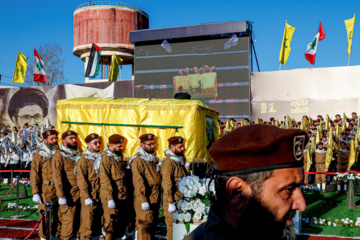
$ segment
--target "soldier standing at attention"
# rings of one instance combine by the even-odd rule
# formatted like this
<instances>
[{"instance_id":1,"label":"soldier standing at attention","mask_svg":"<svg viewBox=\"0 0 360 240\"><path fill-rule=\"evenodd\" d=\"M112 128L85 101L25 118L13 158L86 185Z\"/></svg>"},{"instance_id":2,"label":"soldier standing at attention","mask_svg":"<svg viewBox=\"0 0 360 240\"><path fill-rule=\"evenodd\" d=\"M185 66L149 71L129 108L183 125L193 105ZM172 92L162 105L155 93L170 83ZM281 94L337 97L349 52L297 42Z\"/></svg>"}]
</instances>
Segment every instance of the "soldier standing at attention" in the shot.
<instances>
[{"instance_id":1,"label":"soldier standing at attention","mask_svg":"<svg viewBox=\"0 0 360 240\"><path fill-rule=\"evenodd\" d=\"M144 134L140 136L141 144L137 151L136 155L129 160L129 167L131 167L133 179L134 191L134 206L136 214L136 225L135 229L138 240L150 240L155 238L155 232L157 225L158 214L159 210L160 194L159 186L160 184L160 175L157 171L157 167L156 166L157 160L154 155L155 135L151 134Z\"/></svg>"},{"instance_id":2,"label":"soldier standing at attention","mask_svg":"<svg viewBox=\"0 0 360 240\"><path fill-rule=\"evenodd\" d=\"M160 171L162 179L161 183L163 191L163 205L165 220L167 227L167 240L172 240L173 234L172 232L173 228L173 214L176 210L176 205L183 196L183 194L179 191L178 186L178 179L187 176L187 172L185 168L184 154L185 150L184 144L184 140L181 136L176 136L168 139L169 144L169 148L164 150L165 158L159 163L158 168Z\"/></svg>"},{"instance_id":3,"label":"soldier standing at attention","mask_svg":"<svg viewBox=\"0 0 360 240\"><path fill-rule=\"evenodd\" d=\"M77 184L76 170L77 163L81 156L77 148L78 148L76 139L78 135L72 131L68 131L62 134L62 141L61 150L57 151L53 157L52 168L56 190L56 193L59 199L60 211L62 215L62 222L61 239L68 240L71 238L79 238L80 236L79 230L80 226L80 208L81 206L79 196L80 195L79 188Z\"/></svg>"},{"instance_id":4,"label":"soldier standing at attention","mask_svg":"<svg viewBox=\"0 0 360 240\"><path fill-rule=\"evenodd\" d=\"M87 147L80 159L77 165L77 180L80 191L81 209L81 224L80 231L82 240L95 239L100 237L102 224L101 223L103 212L100 200L100 183L99 172L102 155L100 152L100 140L99 135L95 133L92 133L85 138L85 142L87 143Z\"/></svg>"},{"instance_id":5,"label":"soldier standing at attention","mask_svg":"<svg viewBox=\"0 0 360 240\"><path fill-rule=\"evenodd\" d=\"M57 200L56 192L54 184L53 175L51 165L53 160L52 159L58 148L58 132L54 130L49 130L42 133L42 135L44 140L42 145L38 151L34 154L31 167L30 180L33 196L33 202L38 203L39 205L38 210L40 214L45 211L45 203L49 201L51 204L53 218L53 222L51 228L52 239L59 239L61 232L61 214L59 211L59 206ZM38 234L41 240L46 240L46 223L47 221L45 213L44 218L39 225Z\"/></svg>"},{"instance_id":6,"label":"soldier standing at attention","mask_svg":"<svg viewBox=\"0 0 360 240\"><path fill-rule=\"evenodd\" d=\"M114 134L109 137L109 144L105 149L100 166L100 178L101 188L100 186L101 199L104 211L104 217L105 239L110 240L122 237L126 232L126 226L128 225L127 216L127 200L126 177L126 164L123 160L122 149L123 149L124 137L118 134Z\"/></svg>"}]
</instances>

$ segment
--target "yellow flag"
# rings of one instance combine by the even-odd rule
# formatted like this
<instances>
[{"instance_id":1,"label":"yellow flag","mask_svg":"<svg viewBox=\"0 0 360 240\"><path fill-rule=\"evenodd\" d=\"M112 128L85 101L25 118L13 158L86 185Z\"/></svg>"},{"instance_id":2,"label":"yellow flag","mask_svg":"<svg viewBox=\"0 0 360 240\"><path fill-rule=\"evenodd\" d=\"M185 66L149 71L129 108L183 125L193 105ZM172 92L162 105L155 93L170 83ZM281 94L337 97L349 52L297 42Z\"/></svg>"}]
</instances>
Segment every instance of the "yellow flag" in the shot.
<instances>
[{"instance_id":1,"label":"yellow flag","mask_svg":"<svg viewBox=\"0 0 360 240\"><path fill-rule=\"evenodd\" d=\"M307 165L306 172L309 172L310 170L310 168L312 164L312 157L311 150L310 146L307 146L307 153L306 151L307 157Z\"/></svg>"},{"instance_id":2,"label":"yellow flag","mask_svg":"<svg viewBox=\"0 0 360 240\"><path fill-rule=\"evenodd\" d=\"M227 119L225 126L225 131L227 132L231 132L232 130L231 126L228 120Z\"/></svg>"},{"instance_id":3,"label":"yellow flag","mask_svg":"<svg viewBox=\"0 0 360 240\"><path fill-rule=\"evenodd\" d=\"M287 113L286 118L286 128L289 128L287 129L292 128L294 127L292 127L292 123L291 119Z\"/></svg>"},{"instance_id":4,"label":"yellow flag","mask_svg":"<svg viewBox=\"0 0 360 240\"><path fill-rule=\"evenodd\" d=\"M328 169L331 163L333 154L333 151L331 147L328 147L326 152L326 156L325 167L326 171L328 171Z\"/></svg>"},{"instance_id":5,"label":"yellow flag","mask_svg":"<svg viewBox=\"0 0 360 240\"><path fill-rule=\"evenodd\" d=\"M320 142L322 138L320 130L320 127L317 128L316 140L316 144Z\"/></svg>"},{"instance_id":6,"label":"yellow flag","mask_svg":"<svg viewBox=\"0 0 360 240\"><path fill-rule=\"evenodd\" d=\"M281 49L279 57L279 63L283 64L285 65L288 59L291 49L290 45L291 43L293 34L295 30L295 27L293 27L286 22L283 38L281 46Z\"/></svg>"},{"instance_id":7,"label":"yellow flag","mask_svg":"<svg viewBox=\"0 0 360 240\"><path fill-rule=\"evenodd\" d=\"M22 54L22 53L18 51L16 63L13 78L13 83L18 83L23 84L25 80L26 71L27 67L27 57Z\"/></svg>"},{"instance_id":8,"label":"yellow flag","mask_svg":"<svg viewBox=\"0 0 360 240\"><path fill-rule=\"evenodd\" d=\"M121 58L114 54L112 60L111 71L109 75L109 81L117 81L119 70L119 66L122 62L123 61L122 58Z\"/></svg>"},{"instance_id":9,"label":"yellow flag","mask_svg":"<svg viewBox=\"0 0 360 240\"><path fill-rule=\"evenodd\" d=\"M344 20L347 32L348 46L348 58L350 58L351 51L352 47L352 42L353 34L355 19L355 15L354 13L354 17L350 19Z\"/></svg>"},{"instance_id":10,"label":"yellow flag","mask_svg":"<svg viewBox=\"0 0 360 240\"><path fill-rule=\"evenodd\" d=\"M330 118L328 114L326 116L325 126L325 130L329 130L329 126Z\"/></svg>"},{"instance_id":11,"label":"yellow flag","mask_svg":"<svg viewBox=\"0 0 360 240\"><path fill-rule=\"evenodd\" d=\"M341 129L344 133L347 127L346 120L343 120L342 123L342 129Z\"/></svg>"},{"instance_id":12,"label":"yellow flag","mask_svg":"<svg viewBox=\"0 0 360 240\"><path fill-rule=\"evenodd\" d=\"M302 130L305 130L304 124L302 120L299 128Z\"/></svg>"},{"instance_id":13,"label":"yellow flag","mask_svg":"<svg viewBox=\"0 0 360 240\"><path fill-rule=\"evenodd\" d=\"M245 122L242 118L240 122L241 122L241 127L245 126L244 125L244 121Z\"/></svg>"},{"instance_id":14,"label":"yellow flag","mask_svg":"<svg viewBox=\"0 0 360 240\"><path fill-rule=\"evenodd\" d=\"M349 159L348 166L349 170L355 162L356 160L356 144L354 140L352 139L351 138L350 147L350 154Z\"/></svg>"},{"instance_id":15,"label":"yellow flag","mask_svg":"<svg viewBox=\"0 0 360 240\"><path fill-rule=\"evenodd\" d=\"M278 120L276 120L275 123L276 126L280 126L280 124Z\"/></svg>"},{"instance_id":16,"label":"yellow flag","mask_svg":"<svg viewBox=\"0 0 360 240\"><path fill-rule=\"evenodd\" d=\"M311 117L309 117L309 122L311 126L313 123L313 121Z\"/></svg>"},{"instance_id":17,"label":"yellow flag","mask_svg":"<svg viewBox=\"0 0 360 240\"><path fill-rule=\"evenodd\" d=\"M333 146L334 140L333 142L332 128L330 128L329 133L328 148L333 148Z\"/></svg>"},{"instance_id":18,"label":"yellow flag","mask_svg":"<svg viewBox=\"0 0 360 240\"><path fill-rule=\"evenodd\" d=\"M316 140L317 139L313 138L311 144L311 150L313 153L316 149Z\"/></svg>"},{"instance_id":19,"label":"yellow flag","mask_svg":"<svg viewBox=\"0 0 360 240\"><path fill-rule=\"evenodd\" d=\"M308 118L304 116L303 119L304 123L304 127L305 129L303 130L309 130L309 126L310 128Z\"/></svg>"},{"instance_id":20,"label":"yellow flag","mask_svg":"<svg viewBox=\"0 0 360 240\"><path fill-rule=\"evenodd\" d=\"M339 124L336 125L335 134L335 139L338 139L340 133L340 129Z\"/></svg>"}]
</instances>

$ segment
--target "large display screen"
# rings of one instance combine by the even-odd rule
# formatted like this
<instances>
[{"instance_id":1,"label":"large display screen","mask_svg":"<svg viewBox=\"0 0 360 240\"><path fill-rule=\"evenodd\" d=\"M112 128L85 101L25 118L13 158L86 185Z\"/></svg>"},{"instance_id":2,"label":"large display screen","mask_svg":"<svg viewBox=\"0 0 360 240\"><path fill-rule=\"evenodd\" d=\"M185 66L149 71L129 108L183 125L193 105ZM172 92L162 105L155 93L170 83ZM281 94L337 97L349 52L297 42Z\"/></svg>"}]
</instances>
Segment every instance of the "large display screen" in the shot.
<instances>
[{"instance_id":1,"label":"large display screen","mask_svg":"<svg viewBox=\"0 0 360 240\"><path fill-rule=\"evenodd\" d=\"M186 92L191 95L191 99L201 100L211 108L220 112L220 118L240 118L249 117L250 113L250 64L249 37L245 31L241 33L232 33L204 36L157 40L135 43L135 97L142 98L173 98L176 93L181 92Z\"/></svg>"}]
</instances>

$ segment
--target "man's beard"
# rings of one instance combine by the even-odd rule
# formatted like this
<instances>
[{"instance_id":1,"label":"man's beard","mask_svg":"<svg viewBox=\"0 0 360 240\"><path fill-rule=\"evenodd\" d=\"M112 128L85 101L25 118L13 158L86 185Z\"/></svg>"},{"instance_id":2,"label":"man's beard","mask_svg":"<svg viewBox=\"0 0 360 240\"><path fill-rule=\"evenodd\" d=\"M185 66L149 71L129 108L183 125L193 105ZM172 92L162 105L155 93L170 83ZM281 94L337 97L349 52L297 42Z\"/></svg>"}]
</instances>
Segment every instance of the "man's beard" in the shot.
<instances>
[{"instance_id":1,"label":"man's beard","mask_svg":"<svg viewBox=\"0 0 360 240\"><path fill-rule=\"evenodd\" d=\"M119 151L113 151L115 154L121 157L122 157L122 151L121 150Z\"/></svg>"},{"instance_id":2,"label":"man's beard","mask_svg":"<svg viewBox=\"0 0 360 240\"><path fill-rule=\"evenodd\" d=\"M67 143L66 146L68 148L73 150L77 150L77 144L73 145L71 143Z\"/></svg>"},{"instance_id":3,"label":"man's beard","mask_svg":"<svg viewBox=\"0 0 360 240\"><path fill-rule=\"evenodd\" d=\"M50 148L48 149L54 150L58 150L59 148L57 143L52 143L54 144L49 143L46 145Z\"/></svg>"},{"instance_id":4,"label":"man's beard","mask_svg":"<svg viewBox=\"0 0 360 240\"><path fill-rule=\"evenodd\" d=\"M245 230L248 229L245 234L249 234L248 238L259 239L273 239L296 240L296 229L294 223L286 224L287 220L292 219L295 215L296 211L291 210L281 219L277 219L274 213L270 212L262 206L261 201L258 197L253 197L250 201L248 206L242 218L242 220L239 226L243 226ZM259 226L263 226L260 232L259 230Z\"/></svg>"},{"instance_id":5,"label":"man's beard","mask_svg":"<svg viewBox=\"0 0 360 240\"><path fill-rule=\"evenodd\" d=\"M154 149L150 150L144 150L149 154L153 154L154 153Z\"/></svg>"},{"instance_id":6,"label":"man's beard","mask_svg":"<svg viewBox=\"0 0 360 240\"><path fill-rule=\"evenodd\" d=\"M175 150L174 154L180 157L183 157L184 155L182 151L179 151Z\"/></svg>"}]
</instances>

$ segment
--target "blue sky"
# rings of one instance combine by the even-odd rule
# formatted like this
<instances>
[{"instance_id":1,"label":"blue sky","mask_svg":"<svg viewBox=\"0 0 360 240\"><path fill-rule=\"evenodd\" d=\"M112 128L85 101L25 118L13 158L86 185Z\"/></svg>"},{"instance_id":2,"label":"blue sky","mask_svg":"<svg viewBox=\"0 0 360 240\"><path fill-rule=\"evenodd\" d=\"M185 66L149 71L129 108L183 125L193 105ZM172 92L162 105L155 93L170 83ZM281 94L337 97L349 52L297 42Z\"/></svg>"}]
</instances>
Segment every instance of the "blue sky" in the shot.
<instances>
[{"instance_id":1,"label":"blue sky","mask_svg":"<svg viewBox=\"0 0 360 240\"><path fill-rule=\"evenodd\" d=\"M279 69L278 59L285 21L296 28L291 45L292 50L287 64L280 69L284 70L313 67L303 58L306 47L316 34L321 20L327 37L319 43L317 53L315 67L325 67L346 66L348 62L347 55L347 41L344 20L352 18L354 14L360 14L360 1L254 1L226 0L188 1L133 0L128 2L136 4L144 8L150 16L150 28L157 28L188 25L216 22L221 22L247 20L252 21L256 37L255 47L256 49L261 71L275 71ZM69 79L69 83L82 83L84 79L84 66L80 58L73 55L73 14L77 6L87 1L81 0L63 0L59 1L49 0L45 1L41 0L20 0L16 1L0 1L0 41L2 52L0 56L0 74L12 77L16 58L17 50L28 56L33 55L33 47L37 48L42 44L55 42L62 45L65 49L64 58L64 67L65 77ZM360 23L356 19L353 40L353 45L350 65L360 65ZM11 79L3 77L1 84L11 85ZM130 79L132 74L128 71L124 71L123 79Z\"/></svg>"}]
</instances>

